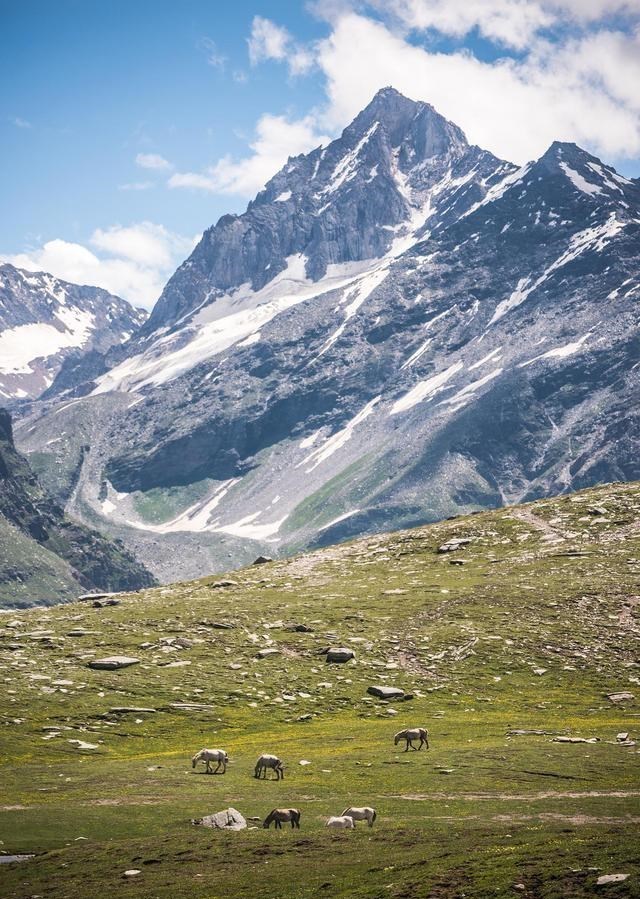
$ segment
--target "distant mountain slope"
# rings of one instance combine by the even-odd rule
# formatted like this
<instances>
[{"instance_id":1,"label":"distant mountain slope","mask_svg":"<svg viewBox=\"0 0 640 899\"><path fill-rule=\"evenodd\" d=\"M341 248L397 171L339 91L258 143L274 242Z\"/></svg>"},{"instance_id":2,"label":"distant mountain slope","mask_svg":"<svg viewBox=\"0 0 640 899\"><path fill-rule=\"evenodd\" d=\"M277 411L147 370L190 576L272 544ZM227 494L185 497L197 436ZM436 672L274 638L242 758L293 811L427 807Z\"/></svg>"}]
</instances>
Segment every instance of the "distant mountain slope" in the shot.
<instances>
[{"instance_id":1,"label":"distant mountain slope","mask_svg":"<svg viewBox=\"0 0 640 899\"><path fill-rule=\"evenodd\" d=\"M11 418L6 410L0 408L0 606L16 607L56 602L72 598L80 591L95 588L102 590L130 590L153 585L155 579L122 546L89 529L66 518L62 510L43 490L25 458L16 451L13 440Z\"/></svg>"},{"instance_id":2,"label":"distant mountain slope","mask_svg":"<svg viewBox=\"0 0 640 899\"><path fill-rule=\"evenodd\" d=\"M290 160L240 216L223 216L170 280L148 322L118 355L117 364L82 390L93 395L39 410L19 426L19 440L46 481L75 515L126 539L162 579L193 576L265 553L272 555L365 533L435 520L458 512L548 495L595 483L640 478L640 336L640 185L573 144L554 143L540 159L518 168L468 144L462 132L427 105L386 89L328 147Z\"/></svg>"},{"instance_id":3,"label":"distant mountain slope","mask_svg":"<svg viewBox=\"0 0 640 899\"><path fill-rule=\"evenodd\" d=\"M51 384L65 362L78 360L87 351L103 353L111 347L128 339L144 322L146 314L120 298L96 287L81 286L58 279L49 274L24 271L4 263L0 268L0 397L4 399L32 399L42 394Z\"/></svg>"}]
</instances>

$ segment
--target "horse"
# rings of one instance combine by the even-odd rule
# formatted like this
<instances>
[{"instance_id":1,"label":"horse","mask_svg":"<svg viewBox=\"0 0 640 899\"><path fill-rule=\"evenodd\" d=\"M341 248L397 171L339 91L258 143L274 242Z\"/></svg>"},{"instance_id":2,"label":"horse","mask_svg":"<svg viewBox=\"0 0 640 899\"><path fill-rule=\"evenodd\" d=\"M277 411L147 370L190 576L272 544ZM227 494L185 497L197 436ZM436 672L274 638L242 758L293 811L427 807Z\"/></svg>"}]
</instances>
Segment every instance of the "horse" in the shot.
<instances>
[{"instance_id":1,"label":"horse","mask_svg":"<svg viewBox=\"0 0 640 899\"><path fill-rule=\"evenodd\" d=\"M262 775L265 780L267 769L271 769L275 771L277 780L284 779L284 766L281 760L276 756L268 754L262 754L257 761L254 771L254 777L258 778Z\"/></svg>"},{"instance_id":2,"label":"horse","mask_svg":"<svg viewBox=\"0 0 640 899\"><path fill-rule=\"evenodd\" d=\"M401 740L406 740L406 745L405 751L406 753L411 746L411 749L418 751L422 748L423 744L426 745L427 750L429 749L428 736L428 731L424 728L414 728L403 730L395 734L394 741L394 745L398 745ZM421 740L418 747L413 746L413 740Z\"/></svg>"},{"instance_id":3,"label":"horse","mask_svg":"<svg viewBox=\"0 0 640 899\"><path fill-rule=\"evenodd\" d=\"M372 827L377 816L374 808L370 807L348 807L342 812L341 817L348 816L352 818L355 826L355 822L366 820L369 827Z\"/></svg>"},{"instance_id":4,"label":"horse","mask_svg":"<svg viewBox=\"0 0 640 899\"><path fill-rule=\"evenodd\" d=\"M354 829L355 827L354 821L352 817L347 815L341 816L330 816L326 823L326 827L334 829Z\"/></svg>"},{"instance_id":5,"label":"horse","mask_svg":"<svg viewBox=\"0 0 640 899\"><path fill-rule=\"evenodd\" d=\"M226 769L228 758L226 751L219 749L202 749L192 757L192 768L195 769L198 761L205 761L206 765L205 772L208 774L216 774L222 766L222 774L226 773ZM213 761L217 762L217 768L212 772L210 764Z\"/></svg>"},{"instance_id":6,"label":"horse","mask_svg":"<svg viewBox=\"0 0 640 899\"><path fill-rule=\"evenodd\" d=\"M282 829L282 823L290 822L292 829L296 828L300 829L300 820L301 814L299 810L292 808L288 809L278 808L271 811L264 821L263 826L267 830L274 821L276 829Z\"/></svg>"}]
</instances>

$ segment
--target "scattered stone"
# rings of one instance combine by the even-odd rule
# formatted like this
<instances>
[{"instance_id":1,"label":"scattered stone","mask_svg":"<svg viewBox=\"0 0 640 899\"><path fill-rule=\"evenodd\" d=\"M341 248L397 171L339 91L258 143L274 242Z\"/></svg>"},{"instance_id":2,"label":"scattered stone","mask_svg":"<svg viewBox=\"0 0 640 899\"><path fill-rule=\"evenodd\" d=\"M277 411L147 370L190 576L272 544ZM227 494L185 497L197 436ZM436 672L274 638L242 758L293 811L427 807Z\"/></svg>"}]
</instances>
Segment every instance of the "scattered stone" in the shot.
<instances>
[{"instance_id":1,"label":"scattered stone","mask_svg":"<svg viewBox=\"0 0 640 899\"><path fill-rule=\"evenodd\" d=\"M587 514L595 516L606 515L608 511L604 507L598 506L594 506L586 509Z\"/></svg>"},{"instance_id":2,"label":"scattered stone","mask_svg":"<svg viewBox=\"0 0 640 899\"><path fill-rule=\"evenodd\" d=\"M507 736L512 736L535 735L539 736L546 735L558 735L558 732L553 731L537 730L517 729L512 730L508 730L506 733Z\"/></svg>"},{"instance_id":3,"label":"scattered stone","mask_svg":"<svg viewBox=\"0 0 640 899\"><path fill-rule=\"evenodd\" d=\"M300 721L305 721L310 720L314 717L311 713L307 713L300 716L295 720Z\"/></svg>"},{"instance_id":4,"label":"scattered stone","mask_svg":"<svg viewBox=\"0 0 640 899\"><path fill-rule=\"evenodd\" d=\"M458 550L458 549L467 545L472 542L470 538L453 538L446 542L437 549L438 554L446 553Z\"/></svg>"},{"instance_id":5,"label":"scattered stone","mask_svg":"<svg viewBox=\"0 0 640 899\"><path fill-rule=\"evenodd\" d=\"M66 742L76 746L79 750L95 750L100 747L96 744L89 743L78 739L70 739Z\"/></svg>"},{"instance_id":6,"label":"scattered stone","mask_svg":"<svg viewBox=\"0 0 640 899\"><path fill-rule=\"evenodd\" d=\"M126 714L131 713L135 714L152 713L156 713L157 710L154 708L138 707L128 707L112 707L109 711L110 714Z\"/></svg>"},{"instance_id":7,"label":"scattered stone","mask_svg":"<svg viewBox=\"0 0 640 899\"><path fill-rule=\"evenodd\" d=\"M194 702L173 702L169 704L169 708L180 710L193 711L210 711L214 709L214 706L209 704Z\"/></svg>"},{"instance_id":8,"label":"scattered stone","mask_svg":"<svg viewBox=\"0 0 640 899\"><path fill-rule=\"evenodd\" d=\"M348 648L337 647L328 649L326 656L326 663L345 663L355 658L355 652Z\"/></svg>"},{"instance_id":9,"label":"scattered stone","mask_svg":"<svg viewBox=\"0 0 640 899\"><path fill-rule=\"evenodd\" d=\"M462 566L466 564L466 560L455 558L453 558L449 560L449 564L451 565L458 566Z\"/></svg>"},{"instance_id":10,"label":"scattered stone","mask_svg":"<svg viewBox=\"0 0 640 899\"><path fill-rule=\"evenodd\" d=\"M394 589L390 589L382 591L382 595L406 595L408 591L400 588L396 588Z\"/></svg>"},{"instance_id":11,"label":"scattered stone","mask_svg":"<svg viewBox=\"0 0 640 899\"><path fill-rule=\"evenodd\" d=\"M607 693L607 697L611 702L616 703L630 701L632 701L635 697L633 693L626 691L622 691L614 693L608 694Z\"/></svg>"},{"instance_id":12,"label":"scattered stone","mask_svg":"<svg viewBox=\"0 0 640 899\"><path fill-rule=\"evenodd\" d=\"M594 737L590 738L573 737L565 736L558 736L553 738L552 742L561 743L570 743L574 744L581 743L589 743L591 744L599 742L599 738Z\"/></svg>"},{"instance_id":13,"label":"scattered stone","mask_svg":"<svg viewBox=\"0 0 640 899\"><path fill-rule=\"evenodd\" d=\"M280 650L273 648L268 648L260 650L256 655L256 658L263 659L275 656L281 655Z\"/></svg>"},{"instance_id":14,"label":"scattered stone","mask_svg":"<svg viewBox=\"0 0 640 899\"><path fill-rule=\"evenodd\" d=\"M286 630L300 633L309 633L313 632L313 628L310 627L304 624L294 624L287 626Z\"/></svg>"},{"instance_id":15,"label":"scattered stone","mask_svg":"<svg viewBox=\"0 0 640 899\"><path fill-rule=\"evenodd\" d=\"M218 589L230 587L239 585L237 581L228 579L224 579L215 582L209 585L211 589Z\"/></svg>"},{"instance_id":16,"label":"scattered stone","mask_svg":"<svg viewBox=\"0 0 640 899\"><path fill-rule=\"evenodd\" d=\"M111 606L116 606L120 604L120 600L113 598L109 599L103 600L95 600L91 605L95 608L103 608Z\"/></svg>"},{"instance_id":17,"label":"scattered stone","mask_svg":"<svg viewBox=\"0 0 640 899\"><path fill-rule=\"evenodd\" d=\"M625 742L629 740L629 733L627 732L622 732L617 734L616 739L619 742Z\"/></svg>"},{"instance_id":18,"label":"scattered stone","mask_svg":"<svg viewBox=\"0 0 640 899\"><path fill-rule=\"evenodd\" d=\"M625 881L629 876L628 874L617 873L618 874L605 875L601 875L597 880L595 885L600 886L607 885L613 883L620 883Z\"/></svg>"},{"instance_id":19,"label":"scattered stone","mask_svg":"<svg viewBox=\"0 0 640 899\"><path fill-rule=\"evenodd\" d=\"M302 766L307 766L311 764L311 763L309 760L303 759L299 761L299 765Z\"/></svg>"},{"instance_id":20,"label":"scattered stone","mask_svg":"<svg viewBox=\"0 0 640 899\"><path fill-rule=\"evenodd\" d=\"M255 565L259 565L269 563L275 561L271 558L263 555L259 555L252 564Z\"/></svg>"},{"instance_id":21,"label":"scattered stone","mask_svg":"<svg viewBox=\"0 0 640 899\"><path fill-rule=\"evenodd\" d=\"M88 663L89 668L99 670L117 670L137 664L139 664L140 660L136 658L123 656L112 656L107 658L93 660Z\"/></svg>"},{"instance_id":22,"label":"scattered stone","mask_svg":"<svg viewBox=\"0 0 640 899\"><path fill-rule=\"evenodd\" d=\"M129 869L124 872L123 876L128 878L133 877L134 877L141 874L141 870L137 869Z\"/></svg>"},{"instance_id":23,"label":"scattered stone","mask_svg":"<svg viewBox=\"0 0 640 899\"><path fill-rule=\"evenodd\" d=\"M214 621L210 622L202 622L200 623L215 629L233 629L237 626L233 623L218 621Z\"/></svg>"},{"instance_id":24,"label":"scattered stone","mask_svg":"<svg viewBox=\"0 0 640 899\"><path fill-rule=\"evenodd\" d=\"M230 807L225 810L197 819L192 819L192 824L203 826L215 829L220 829L238 831L246 828L247 824L246 819L235 809Z\"/></svg>"},{"instance_id":25,"label":"scattered stone","mask_svg":"<svg viewBox=\"0 0 640 899\"><path fill-rule=\"evenodd\" d=\"M405 694L403 690L399 688L390 686L380 685L382 686L369 686L367 689L367 693L382 699L404 698Z\"/></svg>"},{"instance_id":26,"label":"scattered stone","mask_svg":"<svg viewBox=\"0 0 640 899\"><path fill-rule=\"evenodd\" d=\"M110 598L120 594L113 592L96 592L94 593L80 595L77 599L77 601L82 602L86 602L96 600L102 600Z\"/></svg>"},{"instance_id":27,"label":"scattered stone","mask_svg":"<svg viewBox=\"0 0 640 899\"><path fill-rule=\"evenodd\" d=\"M536 668L532 670L535 675L540 676L546 674L548 669L544 668Z\"/></svg>"}]
</instances>

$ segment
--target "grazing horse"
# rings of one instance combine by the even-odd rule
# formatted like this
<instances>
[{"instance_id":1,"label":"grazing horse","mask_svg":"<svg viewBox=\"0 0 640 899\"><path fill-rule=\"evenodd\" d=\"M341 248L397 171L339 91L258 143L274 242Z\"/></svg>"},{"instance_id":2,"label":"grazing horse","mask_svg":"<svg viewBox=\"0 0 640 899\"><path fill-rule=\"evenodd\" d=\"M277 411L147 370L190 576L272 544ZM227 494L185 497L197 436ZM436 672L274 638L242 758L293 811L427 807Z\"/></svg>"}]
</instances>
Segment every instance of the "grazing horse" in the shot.
<instances>
[{"instance_id":1,"label":"grazing horse","mask_svg":"<svg viewBox=\"0 0 640 899\"><path fill-rule=\"evenodd\" d=\"M276 772L276 780L284 779L284 766L281 760L276 756L268 754L262 754L257 761L254 771L254 777L258 778L262 775L265 780L267 769L271 769Z\"/></svg>"},{"instance_id":2,"label":"grazing horse","mask_svg":"<svg viewBox=\"0 0 640 899\"><path fill-rule=\"evenodd\" d=\"M370 807L349 807L343 811L341 817L348 816L352 818L354 823L354 829L355 827L355 822L366 820L371 828L377 816L374 808Z\"/></svg>"},{"instance_id":3,"label":"grazing horse","mask_svg":"<svg viewBox=\"0 0 640 899\"><path fill-rule=\"evenodd\" d=\"M296 828L300 829L300 820L301 814L299 810L292 808L288 809L278 808L271 811L264 821L263 826L267 830L273 821L276 829L282 829L282 823L290 822L292 829Z\"/></svg>"},{"instance_id":4,"label":"grazing horse","mask_svg":"<svg viewBox=\"0 0 640 899\"><path fill-rule=\"evenodd\" d=\"M326 823L326 827L334 829L354 829L355 827L353 818L350 816L344 815L342 816L331 816Z\"/></svg>"},{"instance_id":5,"label":"grazing horse","mask_svg":"<svg viewBox=\"0 0 640 899\"><path fill-rule=\"evenodd\" d=\"M222 766L222 774L226 773L226 767L228 760L228 756L226 751L219 749L202 749L192 757L192 768L195 769L198 761L205 761L206 765L205 772L208 774L216 774ZM212 771L210 763L214 760L217 764L216 770Z\"/></svg>"},{"instance_id":6,"label":"grazing horse","mask_svg":"<svg viewBox=\"0 0 640 899\"><path fill-rule=\"evenodd\" d=\"M424 728L413 728L403 730L394 735L394 745L398 745L401 740L405 740L406 744L405 753L410 749L409 748L420 751L424 743L428 751L429 747L428 738L428 731ZM418 740L419 739L420 743L418 747L413 746L413 740Z\"/></svg>"}]
</instances>

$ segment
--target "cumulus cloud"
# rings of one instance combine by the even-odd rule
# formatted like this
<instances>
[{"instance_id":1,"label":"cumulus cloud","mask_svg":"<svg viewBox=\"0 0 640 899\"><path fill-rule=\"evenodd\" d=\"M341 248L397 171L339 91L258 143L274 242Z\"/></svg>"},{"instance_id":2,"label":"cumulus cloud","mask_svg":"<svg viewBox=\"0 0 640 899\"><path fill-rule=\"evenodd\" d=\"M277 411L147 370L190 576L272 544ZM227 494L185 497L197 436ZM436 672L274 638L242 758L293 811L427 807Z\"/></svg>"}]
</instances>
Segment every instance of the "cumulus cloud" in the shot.
<instances>
[{"instance_id":1,"label":"cumulus cloud","mask_svg":"<svg viewBox=\"0 0 640 899\"><path fill-rule=\"evenodd\" d=\"M251 197L283 166L289 156L307 152L331 139L316 130L316 124L312 115L298 120L290 120L283 116L262 115L257 124L255 137L249 146L253 154L237 161L228 155L201 173L174 173L167 183L172 188L185 188Z\"/></svg>"},{"instance_id":2,"label":"cumulus cloud","mask_svg":"<svg viewBox=\"0 0 640 899\"><path fill-rule=\"evenodd\" d=\"M11 120L14 125L18 128L23 129L29 129L33 128L32 123L20 117L15 117L11 119Z\"/></svg>"},{"instance_id":3,"label":"cumulus cloud","mask_svg":"<svg viewBox=\"0 0 640 899\"><path fill-rule=\"evenodd\" d=\"M0 256L0 260L31 271L45 271L70 282L101 287L138 305L150 308L160 294L169 276L195 245L196 239L175 234L161 226L146 221L127 227L115 225L105 230L97 229L88 241L93 250L82 244L56 239L48 241L41 246L18 254Z\"/></svg>"},{"instance_id":4,"label":"cumulus cloud","mask_svg":"<svg viewBox=\"0 0 640 899\"><path fill-rule=\"evenodd\" d=\"M306 73L313 66L314 58L311 48L307 48L295 41L287 29L261 16L254 16L251 32L248 42L250 63L254 65L267 60L283 61L287 63L290 73L295 76Z\"/></svg>"},{"instance_id":5,"label":"cumulus cloud","mask_svg":"<svg viewBox=\"0 0 640 899\"><path fill-rule=\"evenodd\" d=\"M136 164L140 167L151 170L161 171L171 169L172 167L171 163L160 155L152 153L138 153L135 160Z\"/></svg>"},{"instance_id":6,"label":"cumulus cloud","mask_svg":"<svg viewBox=\"0 0 640 899\"><path fill-rule=\"evenodd\" d=\"M466 51L444 54L415 45L383 23L358 14L343 14L327 39L318 46L317 61L327 80L327 103L321 124L334 130L344 125L366 104L380 87L390 84L414 99L425 99L466 131L469 139L505 158L521 163L542 153L554 139L574 141L607 156L640 153L640 79L637 75L640 57L640 33L600 31L568 40L563 44L539 40L525 57L503 57L491 62L481 61Z\"/></svg>"},{"instance_id":7,"label":"cumulus cloud","mask_svg":"<svg viewBox=\"0 0 640 899\"><path fill-rule=\"evenodd\" d=\"M141 182L135 182L125 183L118 186L118 190L123 191L142 191L147 190L155 186L153 181L143 181Z\"/></svg>"}]
</instances>

